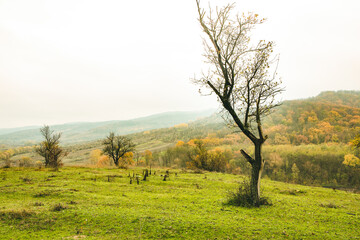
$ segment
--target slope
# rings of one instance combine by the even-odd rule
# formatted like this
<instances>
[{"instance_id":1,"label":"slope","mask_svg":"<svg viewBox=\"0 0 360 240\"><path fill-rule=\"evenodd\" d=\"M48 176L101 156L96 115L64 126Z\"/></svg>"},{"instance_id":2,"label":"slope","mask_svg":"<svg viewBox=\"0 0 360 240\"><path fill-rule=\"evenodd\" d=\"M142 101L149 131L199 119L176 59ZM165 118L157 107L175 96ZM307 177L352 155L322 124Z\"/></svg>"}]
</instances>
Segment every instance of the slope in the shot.
<instances>
[{"instance_id":1,"label":"slope","mask_svg":"<svg viewBox=\"0 0 360 240\"><path fill-rule=\"evenodd\" d=\"M267 117L265 129L271 140L271 144L285 144L290 143L295 145L312 143L317 144L327 142L338 142L347 143L357 135L360 131L360 91L339 91L337 92L324 92L313 98L300 100L285 101L274 113Z\"/></svg>"},{"instance_id":2,"label":"slope","mask_svg":"<svg viewBox=\"0 0 360 240\"><path fill-rule=\"evenodd\" d=\"M118 134L127 134L144 131L152 129L163 128L186 122L193 121L197 119L211 115L215 111L210 109L210 110L187 112L168 112L135 119L119 121L93 122L69 123L65 124L51 126L51 129L57 132L62 132L62 143L69 144L97 140L103 138L111 131L113 131ZM0 130L0 144L4 144L16 146L17 145L30 145L41 141L41 136L39 130L39 126L35 127L12 129L5 129Z\"/></svg>"}]
</instances>

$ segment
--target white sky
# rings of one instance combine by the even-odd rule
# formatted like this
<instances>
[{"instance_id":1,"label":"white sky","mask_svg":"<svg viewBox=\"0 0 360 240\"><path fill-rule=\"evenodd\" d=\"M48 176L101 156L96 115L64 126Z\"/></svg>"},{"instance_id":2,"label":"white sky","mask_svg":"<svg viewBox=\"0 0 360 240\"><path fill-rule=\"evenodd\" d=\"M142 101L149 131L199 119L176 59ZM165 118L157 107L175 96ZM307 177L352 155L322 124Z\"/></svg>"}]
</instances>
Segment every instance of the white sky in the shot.
<instances>
[{"instance_id":1,"label":"white sky","mask_svg":"<svg viewBox=\"0 0 360 240\"><path fill-rule=\"evenodd\" d=\"M135 1L85 0L0 0L0 128L82 121L97 121L133 118L168 111L184 111L213 108L218 106L215 96L203 97L199 95L197 86L192 85L190 78L201 73L203 59L202 54L201 30L198 23L195 0L139 0ZM278 0L237 0L236 3L238 12L254 12L269 20L253 33L263 39L276 41L275 52L281 55L279 71L286 89L282 99L303 98L316 95L325 90L360 89L360 0L304 0L300 1ZM221 6L229 1L213 0L211 6ZM208 0L202 0L202 5L207 8Z\"/></svg>"}]
</instances>

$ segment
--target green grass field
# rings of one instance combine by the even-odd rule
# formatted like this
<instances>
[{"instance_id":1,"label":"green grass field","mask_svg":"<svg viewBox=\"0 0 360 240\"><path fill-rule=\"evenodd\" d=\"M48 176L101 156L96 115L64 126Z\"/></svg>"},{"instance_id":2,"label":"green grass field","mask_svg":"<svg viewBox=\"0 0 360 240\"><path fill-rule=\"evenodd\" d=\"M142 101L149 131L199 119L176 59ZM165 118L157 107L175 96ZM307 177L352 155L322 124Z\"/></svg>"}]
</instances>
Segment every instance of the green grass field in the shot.
<instances>
[{"instance_id":1,"label":"green grass field","mask_svg":"<svg viewBox=\"0 0 360 240\"><path fill-rule=\"evenodd\" d=\"M165 170L157 168L156 176L152 175L146 181L130 184L129 173L141 173L143 169L131 169L127 170L66 167L57 172L46 170L13 168L0 170L0 239L360 239L360 195L343 191L289 184L267 180L263 180L263 195L271 199L272 205L258 208L244 208L226 205L228 191L234 191L243 178L242 176L217 173L196 174L179 170L170 170L170 181L162 181Z\"/></svg>"}]
</instances>

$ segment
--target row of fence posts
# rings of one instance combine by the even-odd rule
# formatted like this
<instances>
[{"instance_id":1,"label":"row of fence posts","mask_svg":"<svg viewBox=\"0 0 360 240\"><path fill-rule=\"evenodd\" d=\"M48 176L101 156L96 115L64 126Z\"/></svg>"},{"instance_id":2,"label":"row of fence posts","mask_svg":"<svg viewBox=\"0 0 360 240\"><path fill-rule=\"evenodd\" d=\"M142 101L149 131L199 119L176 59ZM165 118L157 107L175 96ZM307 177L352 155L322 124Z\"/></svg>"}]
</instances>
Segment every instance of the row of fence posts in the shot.
<instances>
[{"instance_id":1,"label":"row of fence posts","mask_svg":"<svg viewBox=\"0 0 360 240\"><path fill-rule=\"evenodd\" d=\"M140 184L140 180L142 176L142 181L147 181L147 178L151 175L156 176L156 171L153 171L153 174L150 166L150 170L146 169L143 170L142 174L138 174L133 171L132 176L130 172L129 172L128 176L130 180L130 184L134 183L136 181L137 184ZM163 177L163 181L166 181L170 180L170 174L169 170L166 170L165 174L162 174L159 176ZM107 175L107 181L110 182L112 178L117 177L116 175ZM96 183L97 179L95 176L93 180L94 180ZM175 173L175 176L177 176L177 173Z\"/></svg>"},{"instance_id":2,"label":"row of fence posts","mask_svg":"<svg viewBox=\"0 0 360 240\"><path fill-rule=\"evenodd\" d=\"M130 172L128 176L130 179L130 184L132 184L135 180L138 185L140 182L140 177L142 177L138 174L134 174L136 173L134 171L132 176L131 176ZM150 170L146 169L144 169L142 174L143 178L142 181L146 181L149 176L152 175L151 167L150 166ZM162 178L163 176L163 181L171 180L170 179L170 174L169 170L166 170L166 172L164 175L160 175ZM156 171L154 171L153 173L154 177L156 175ZM177 176L177 173L175 173L175 176Z\"/></svg>"}]
</instances>

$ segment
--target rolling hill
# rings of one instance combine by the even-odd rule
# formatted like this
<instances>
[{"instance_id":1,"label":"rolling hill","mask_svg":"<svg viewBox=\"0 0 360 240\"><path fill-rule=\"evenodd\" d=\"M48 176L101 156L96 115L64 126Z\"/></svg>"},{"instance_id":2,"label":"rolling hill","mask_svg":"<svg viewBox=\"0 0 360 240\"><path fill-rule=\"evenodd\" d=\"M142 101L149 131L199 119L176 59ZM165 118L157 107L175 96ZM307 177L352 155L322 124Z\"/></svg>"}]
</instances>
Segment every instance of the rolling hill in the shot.
<instances>
[{"instance_id":1,"label":"rolling hill","mask_svg":"<svg viewBox=\"0 0 360 240\"><path fill-rule=\"evenodd\" d=\"M215 110L211 109L209 110L186 112L168 112L129 120L98 122L88 122L70 123L59 125L49 126L56 132L62 132L62 143L71 144L102 139L111 131L123 135L154 129L165 128L178 124L196 120L197 119L209 116L214 113ZM34 144L42 140L39 130L40 126L33 126L31 127L25 127L9 129L0 129L0 144L12 145L12 146L28 144L29 145Z\"/></svg>"},{"instance_id":2,"label":"rolling hill","mask_svg":"<svg viewBox=\"0 0 360 240\"><path fill-rule=\"evenodd\" d=\"M286 101L272 114L264 120L264 129L269 138L266 142L263 149L263 155L267 162L267 166L263 174L272 179L283 181L290 181L305 184L355 188L360 189L360 168L354 168L343 164L345 156L354 158L358 155L347 143L360 133L360 108L356 107L356 103L360 96L359 92L346 92L342 91L323 93L314 98ZM248 174L249 167L242 157L239 150L244 149L251 154L254 148L242 133L234 133L237 129L229 129L218 114L213 115L189 122L185 124L177 118L181 124L169 121L169 117L157 116L128 121L126 126L131 126L127 131L134 130L134 132L127 135L137 144L135 154L138 160L147 149L153 153L153 164L163 166L166 158L166 166L176 166L187 161L181 151L174 146L180 141L186 142L195 138L202 139L209 144L210 150L225 151L227 155L227 172ZM92 151L103 148L102 140L92 140L88 137L89 141L65 144L65 148L69 153L62 162L67 165L88 165ZM34 162L43 160L40 156L30 149L12 149L11 160L15 166L24 157L28 157ZM89 136L96 137L95 130L102 129L113 129L117 125L113 122L92 124L100 124L83 133L77 128L80 136ZM134 129L137 125L133 122L158 124L166 118L169 127L165 127L142 131L146 127ZM65 135L69 141L71 136L69 131ZM103 138L108 132L104 130L104 135L97 139ZM173 117L177 115L169 114ZM83 129L88 129L83 125ZM79 136L73 135L79 139Z\"/></svg>"},{"instance_id":3,"label":"rolling hill","mask_svg":"<svg viewBox=\"0 0 360 240\"><path fill-rule=\"evenodd\" d=\"M315 97L305 99L285 101L276 111L264 120L264 129L269 138L268 143L273 144L317 144L325 142L337 142L348 143L360 130L360 91L326 91ZM219 114L215 114L215 109L195 112L168 112L130 120L118 121L72 123L50 126L54 131L63 133L62 142L67 145L95 141L103 138L111 131L124 135L129 134L141 144L155 139L167 144L173 143L177 140L187 140L197 137L205 137L207 133L216 132L220 137L234 131L226 128ZM26 144L30 145L39 142L41 138L39 131L40 126L11 129L0 129L0 143L13 146ZM192 122L185 128L176 129L171 127L177 124ZM152 130L149 134L145 135L141 132Z\"/></svg>"}]
</instances>

